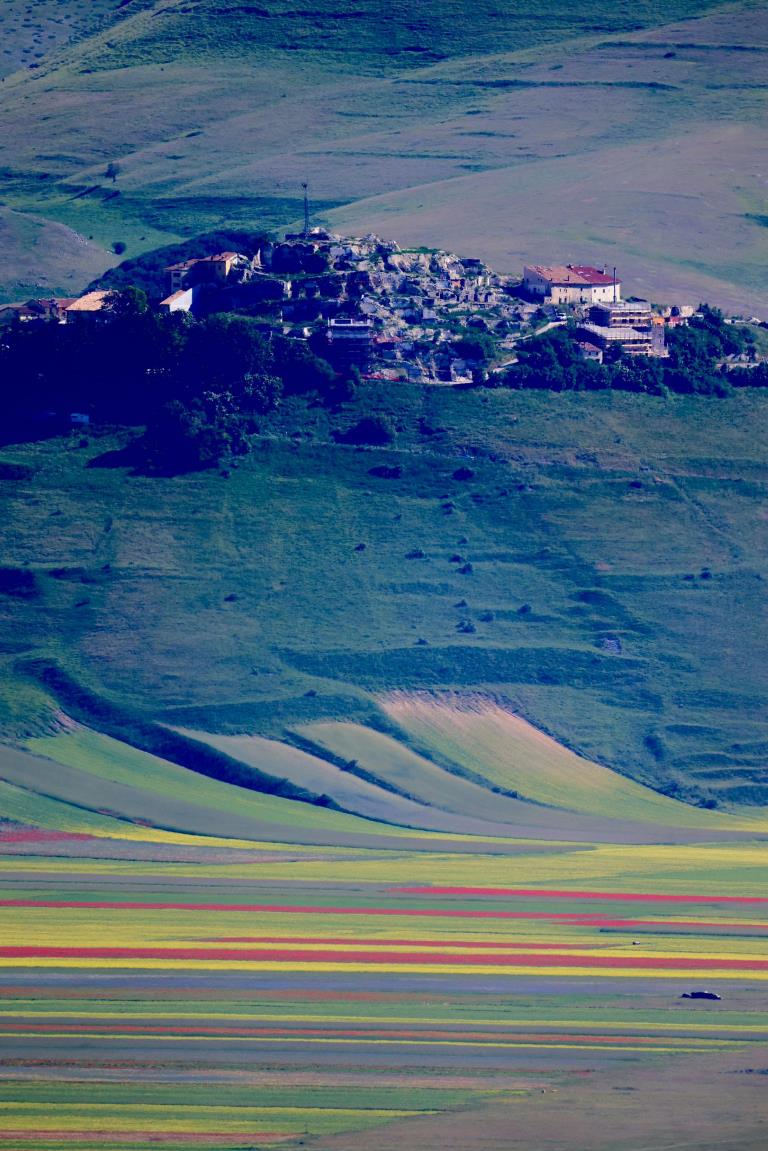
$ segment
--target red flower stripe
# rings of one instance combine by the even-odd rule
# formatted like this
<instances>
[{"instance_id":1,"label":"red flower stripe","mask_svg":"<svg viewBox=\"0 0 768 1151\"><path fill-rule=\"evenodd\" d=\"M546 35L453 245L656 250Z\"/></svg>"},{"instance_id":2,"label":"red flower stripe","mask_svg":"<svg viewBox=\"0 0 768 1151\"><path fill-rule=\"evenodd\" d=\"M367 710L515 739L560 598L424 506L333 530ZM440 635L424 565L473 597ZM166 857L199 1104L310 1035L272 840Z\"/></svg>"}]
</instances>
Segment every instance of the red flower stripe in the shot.
<instances>
[{"instance_id":1,"label":"red flower stripe","mask_svg":"<svg viewBox=\"0 0 768 1151\"><path fill-rule=\"evenodd\" d=\"M12 959L33 958L130 959L164 959L262 962L375 963L390 965L411 965L415 964L457 966L468 965L500 966L587 967L615 969L648 969L713 970L722 969L745 970L768 970L768 960L751 960L699 957L644 957L525 953L493 954L480 958L474 955L425 952L354 951L344 952L330 950L305 951L298 947L281 949L204 948L60 947L17 946L0 948L0 958Z\"/></svg>"},{"instance_id":2,"label":"red flower stripe","mask_svg":"<svg viewBox=\"0 0 768 1151\"><path fill-rule=\"evenodd\" d=\"M634 919L607 917L598 913L515 911L491 909L413 908L316 906L248 904L113 901L103 900L88 901L61 900L12 899L0 901L0 908L26 908L169 911L216 912L220 913L350 915L452 918L479 918L564 921L583 926L612 927L666 926L677 927L724 927L768 929L768 924L742 921L723 922L692 920Z\"/></svg>"},{"instance_id":3,"label":"red flower stripe","mask_svg":"<svg viewBox=\"0 0 768 1151\"><path fill-rule=\"evenodd\" d=\"M73 841L92 840L93 836L82 833L74 833L36 828L5 826L0 828L0 843L45 842Z\"/></svg>"}]
</instances>

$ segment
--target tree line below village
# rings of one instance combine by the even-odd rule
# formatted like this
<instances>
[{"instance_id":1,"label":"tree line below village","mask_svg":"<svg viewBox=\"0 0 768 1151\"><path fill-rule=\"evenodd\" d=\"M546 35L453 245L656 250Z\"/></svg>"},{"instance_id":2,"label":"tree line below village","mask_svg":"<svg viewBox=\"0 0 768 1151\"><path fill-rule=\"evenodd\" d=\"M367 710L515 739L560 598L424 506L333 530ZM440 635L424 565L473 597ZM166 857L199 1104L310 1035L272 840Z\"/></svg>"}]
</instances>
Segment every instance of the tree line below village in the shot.
<instances>
[{"instance_id":1,"label":"tree line below village","mask_svg":"<svg viewBox=\"0 0 768 1151\"><path fill-rule=\"evenodd\" d=\"M144 291L129 287L115 294L106 318L82 316L75 323L12 323L0 333L0 377L6 383L0 395L0 422L8 435L48 435L74 412L83 412L97 422L146 427L141 446L143 467L174 470L207 466L247 451L263 415L276 407L284 395L314 393L325 404L336 404L357 394L363 411L357 442L388 442L393 433L378 417L365 415L365 389L355 368L340 375L320 354L322 343L290 339L247 316L225 312L196 320L186 314L163 314L149 307ZM726 395L733 386L768 386L768 366L724 369L723 360L747 349L752 335L726 322L718 311L706 308L687 326L669 331L670 359L620 356L609 365L585 361L565 328L519 344L517 363L501 374L486 371L495 351L490 337L478 340L470 330L457 336L457 353L474 353L485 366L486 385L561 391L617 389L658 394L669 392Z\"/></svg>"},{"instance_id":2,"label":"tree line below village","mask_svg":"<svg viewBox=\"0 0 768 1151\"><path fill-rule=\"evenodd\" d=\"M274 409L284 394L319 391L328 401L345 398L356 381L342 378L305 343L267 332L254 319L234 314L216 314L197 321L185 313L163 314L149 308L143 291L130 288L115 295L107 318L84 317L64 325L56 323L13 324L0 337L0 376L9 383L0 396L0 419L5 430L44 434L77 411L103 423L146 426L142 449L148 466L180 468L211 464L225 457L245 453L260 416Z\"/></svg>"},{"instance_id":3,"label":"tree line below village","mask_svg":"<svg viewBox=\"0 0 768 1151\"><path fill-rule=\"evenodd\" d=\"M518 346L518 360L497 382L511 388L567 391L612 389L662 395L668 393L725 396L735 387L768 387L768 364L740 368L728 362L729 358L751 352L755 338L747 328L727 323L720 310L703 306L699 315L691 319L687 326L669 328L665 334L669 358L628 355L619 355L605 363L585 360L567 328L558 328Z\"/></svg>"}]
</instances>

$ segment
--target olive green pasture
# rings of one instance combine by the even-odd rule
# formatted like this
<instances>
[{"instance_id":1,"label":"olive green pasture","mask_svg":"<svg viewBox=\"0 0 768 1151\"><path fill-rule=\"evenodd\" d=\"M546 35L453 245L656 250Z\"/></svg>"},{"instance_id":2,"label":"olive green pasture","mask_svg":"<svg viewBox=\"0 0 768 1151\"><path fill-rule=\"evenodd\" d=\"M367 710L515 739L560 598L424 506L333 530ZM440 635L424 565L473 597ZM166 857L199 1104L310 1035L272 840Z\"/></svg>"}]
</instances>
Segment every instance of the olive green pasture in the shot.
<instances>
[{"instance_id":1,"label":"olive green pasture","mask_svg":"<svg viewBox=\"0 0 768 1151\"><path fill-rule=\"evenodd\" d=\"M226 477L211 472L158 478L133 474L113 455L126 436L8 445L2 449L0 488L4 533L0 566L32 573L33 582L20 592L11 578L0 596L2 628L0 723L5 738L18 740L57 731L56 707L97 728L123 708L119 738L131 740L131 716L201 731L289 738L290 729L330 719L371 725L402 741L409 738L377 704L379 693L406 689L484 692L583 756L683 799L712 803L764 801L763 766L768 743L763 625L765 561L764 397L740 393L728 399L543 394L369 386L337 413L293 399L265 423L252 455ZM354 449L333 439L368 413L386 414L398 431L387 449ZM53 662L101 701L51 697L62 686L43 672ZM382 464L402 469L394 480L370 473Z\"/></svg>"}]
</instances>

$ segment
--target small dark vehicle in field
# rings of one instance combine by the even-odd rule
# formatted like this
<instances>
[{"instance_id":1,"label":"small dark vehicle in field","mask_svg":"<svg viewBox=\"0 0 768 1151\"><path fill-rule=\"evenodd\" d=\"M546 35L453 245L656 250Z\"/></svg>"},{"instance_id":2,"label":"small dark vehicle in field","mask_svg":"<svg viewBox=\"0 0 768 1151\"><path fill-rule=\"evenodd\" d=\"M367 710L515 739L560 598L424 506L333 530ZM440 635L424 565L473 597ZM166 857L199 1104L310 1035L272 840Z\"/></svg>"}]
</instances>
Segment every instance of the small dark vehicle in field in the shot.
<instances>
[{"instance_id":1,"label":"small dark vehicle in field","mask_svg":"<svg viewBox=\"0 0 768 1151\"><path fill-rule=\"evenodd\" d=\"M686 992L679 997L683 999L700 999L721 1001L721 996L713 991L703 990L698 991Z\"/></svg>"}]
</instances>

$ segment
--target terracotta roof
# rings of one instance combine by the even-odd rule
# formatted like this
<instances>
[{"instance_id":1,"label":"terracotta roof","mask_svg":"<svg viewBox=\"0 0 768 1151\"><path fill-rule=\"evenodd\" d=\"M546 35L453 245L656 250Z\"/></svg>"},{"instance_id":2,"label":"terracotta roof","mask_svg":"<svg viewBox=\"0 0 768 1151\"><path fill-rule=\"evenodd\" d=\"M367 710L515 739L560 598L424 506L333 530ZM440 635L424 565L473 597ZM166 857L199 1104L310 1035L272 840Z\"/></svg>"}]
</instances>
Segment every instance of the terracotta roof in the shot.
<instances>
[{"instance_id":1,"label":"terracotta roof","mask_svg":"<svg viewBox=\"0 0 768 1151\"><path fill-rule=\"evenodd\" d=\"M172 302L184 296L186 296L189 289L181 289L176 291L161 301L158 306L168 305Z\"/></svg>"},{"instance_id":2,"label":"terracotta roof","mask_svg":"<svg viewBox=\"0 0 768 1151\"><path fill-rule=\"evenodd\" d=\"M599 269L590 266L569 264L564 266L546 266L532 265L531 269L552 283L558 285L608 285L619 284L619 280Z\"/></svg>"},{"instance_id":3,"label":"terracotta roof","mask_svg":"<svg viewBox=\"0 0 768 1151\"><path fill-rule=\"evenodd\" d=\"M604 271L591 266L573 265L566 266L579 276L583 278L584 282L595 285L612 285L620 281Z\"/></svg>"},{"instance_id":4,"label":"terracotta roof","mask_svg":"<svg viewBox=\"0 0 768 1151\"><path fill-rule=\"evenodd\" d=\"M105 290L92 291L76 299L64 308L68 312L93 312L102 310L105 306L113 293Z\"/></svg>"},{"instance_id":5,"label":"terracotta roof","mask_svg":"<svg viewBox=\"0 0 768 1151\"><path fill-rule=\"evenodd\" d=\"M39 314L40 309L34 306L34 303L8 303L0 305L0 311L12 311L20 314L22 313Z\"/></svg>"},{"instance_id":6,"label":"terracotta roof","mask_svg":"<svg viewBox=\"0 0 768 1151\"><path fill-rule=\"evenodd\" d=\"M194 257L176 264L168 266L164 269L166 272L179 271L187 271L198 264L207 262L214 263L233 259L237 257L239 253L227 251L202 257Z\"/></svg>"}]
</instances>

